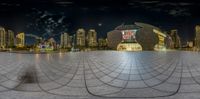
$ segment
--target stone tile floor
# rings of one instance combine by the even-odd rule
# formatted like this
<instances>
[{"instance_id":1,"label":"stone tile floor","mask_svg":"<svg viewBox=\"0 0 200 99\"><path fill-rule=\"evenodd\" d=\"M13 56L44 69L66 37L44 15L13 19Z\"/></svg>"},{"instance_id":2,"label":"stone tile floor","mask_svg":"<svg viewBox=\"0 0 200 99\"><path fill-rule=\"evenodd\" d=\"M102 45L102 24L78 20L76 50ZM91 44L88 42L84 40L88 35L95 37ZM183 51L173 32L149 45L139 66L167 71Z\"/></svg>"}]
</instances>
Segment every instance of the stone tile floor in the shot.
<instances>
[{"instance_id":1,"label":"stone tile floor","mask_svg":"<svg viewBox=\"0 0 200 99\"><path fill-rule=\"evenodd\" d=\"M114 98L120 99L124 98L129 99L138 98L175 99L200 99L200 53L196 52L177 51L159 52L148 51L138 52L128 52L106 51L95 51L91 52L59 53L47 54L30 54L8 53L0 52L0 99L105 99L116 99Z\"/></svg>"}]
</instances>

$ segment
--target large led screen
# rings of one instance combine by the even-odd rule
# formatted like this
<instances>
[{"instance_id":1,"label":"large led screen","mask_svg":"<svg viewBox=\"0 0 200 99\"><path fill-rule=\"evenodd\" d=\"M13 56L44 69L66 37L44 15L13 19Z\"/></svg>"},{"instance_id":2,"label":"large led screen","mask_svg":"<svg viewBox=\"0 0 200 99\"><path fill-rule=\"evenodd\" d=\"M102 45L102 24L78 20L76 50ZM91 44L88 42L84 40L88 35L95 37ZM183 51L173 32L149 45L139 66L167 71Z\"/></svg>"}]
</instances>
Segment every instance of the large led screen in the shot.
<instances>
[{"instance_id":1,"label":"large led screen","mask_svg":"<svg viewBox=\"0 0 200 99\"><path fill-rule=\"evenodd\" d=\"M121 31L122 33L122 41L125 42L131 42L129 43L133 42L136 42L136 37L135 37L137 30L125 30Z\"/></svg>"}]
</instances>

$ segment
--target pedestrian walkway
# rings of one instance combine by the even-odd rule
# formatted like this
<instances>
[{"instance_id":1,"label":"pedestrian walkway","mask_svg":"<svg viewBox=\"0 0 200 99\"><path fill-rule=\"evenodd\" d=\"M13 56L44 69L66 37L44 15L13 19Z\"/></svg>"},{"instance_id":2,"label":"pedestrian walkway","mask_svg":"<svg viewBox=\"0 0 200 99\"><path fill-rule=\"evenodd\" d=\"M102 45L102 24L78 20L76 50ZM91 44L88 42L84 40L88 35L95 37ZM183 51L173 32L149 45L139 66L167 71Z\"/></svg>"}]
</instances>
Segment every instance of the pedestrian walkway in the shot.
<instances>
[{"instance_id":1,"label":"pedestrian walkway","mask_svg":"<svg viewBox=\"0 0 200 99\"><path fill-rule=\"evenodd\" d=\"M84 98L89 99L116 99L114 98L123 99L143 98L170 99L200 99L200 53L196 52L176 51L158 52L152 51L130 52L104 51L93 51L91 52L79 52L63 53L41 54L28 54L10 53L0 52L0 98L5 99L9 99L13 98L18 99L80 99Z\"/></svg>"}]
</instances>

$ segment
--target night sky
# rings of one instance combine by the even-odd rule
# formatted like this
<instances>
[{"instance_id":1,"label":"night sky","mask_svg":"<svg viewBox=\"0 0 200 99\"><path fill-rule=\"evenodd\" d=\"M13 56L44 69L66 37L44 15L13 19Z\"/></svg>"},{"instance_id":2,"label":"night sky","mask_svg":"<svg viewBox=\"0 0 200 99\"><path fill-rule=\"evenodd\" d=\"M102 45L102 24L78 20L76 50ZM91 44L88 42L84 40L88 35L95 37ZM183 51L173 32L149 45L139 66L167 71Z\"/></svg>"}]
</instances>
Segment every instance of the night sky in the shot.
<instances>
[{"instance_id":1,"label":"night sky","mask_svg":"<svg viewBox=\"0 0 200 99\"><path fill-rule=\"evenodd\" d=\"M135 22L142 22L151 24L156 26L160 28L165 31L169 31L171 29L178 29L178 31L182 41L190 40L194 40L194 29L195 25L200 24L200 17L199 13L200 7L200 3L196 1L188 0L185 1L181 0L166 1L152 0L154 1L146 0L92 0L79 0L81 1L73 0L25 0L0 0L0 26L13 30L15 33L20 32L24 32L28 34L35 34L46 39L53 37L58 41L61 33L66 32L70 34L74 34L78 28L83 28L87 30L92 29L96 29L99 38L102 37L106 37L107 32L111 31L117 26L123 24L132 24Z\"/></svg>"}]
</instances>

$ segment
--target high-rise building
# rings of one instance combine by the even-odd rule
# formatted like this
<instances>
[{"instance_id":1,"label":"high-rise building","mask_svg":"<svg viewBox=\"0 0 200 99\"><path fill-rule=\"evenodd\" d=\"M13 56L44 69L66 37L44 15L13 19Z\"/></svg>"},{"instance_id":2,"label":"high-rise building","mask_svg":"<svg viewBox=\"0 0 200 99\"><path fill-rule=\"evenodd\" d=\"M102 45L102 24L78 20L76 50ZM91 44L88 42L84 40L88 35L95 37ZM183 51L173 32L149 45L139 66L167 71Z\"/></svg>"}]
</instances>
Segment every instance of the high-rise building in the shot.
<instances>
[{"instance_id":1,"label":"high-rise building","mask_svg":"<svg viewBox=\"0 0 200 99\"><path fill-rule=\"evenodd\" d=\"M20 33L16 35L16 46L19 47L24 47L25 45L25 33Z\"/></svg>"},{"instance_id":2,"label":"high-rise building","mask_svg":"<svg viewBox=\"0 0 200 99\"><path fill-rule=\"evenodd\" d=\"M200 48L200 25L196 25L195 30L195 45L199 50Z\"/></svg>"},{"instance_id":3,"label":"high-rise building","mask_svg":"<svg viewBox=\"0 0 200 99\"><path fill-rule=\"evenodd\" d=\"M85 46L85 30L81 28L82 29L78 29L76 33L76 45L79 46Z\"/></svg>"},{"instance_id":4,"label":"high-rise building","mask_svg":"<svg viewBox=\"0 0 200 99\"><path fill-rule=\"evenodd\" d=\"M61 33L60 44L61 48L67 48L71 47L70 39L70 35L69 37L68 33L63 33L62 35Z\"/></svg>"},{"instance_id":5,"label":"high-rise building","mask_svg":"<svg viewBox=\"0 0 200 99\"><path fill-rule=\"evenodd\" d=\"M2 27L0 27L0 49L4 49L6 46L6 32L4 28Z\"/></svg>"},{"instance_id":6,"label":"high-rise building","mask_svg":"<svg viewBox=\"0 0 200 99\"><path fill-rule=\"evenodd\" d=\"M7 47L11 47L14 46L14 32L12 30L8 30L7 35Z\"/></svg>"},{"instance_id":7,"label":"high-rise building","mask_svg":"<svg viewBox=\"0 0 200 99\"><path fill-rule=\"evenodd\" d=\"M180 38L178 34L178 30L176 29L172 29L174 30L171 30L170 36L171 36L173 43L174 46L172 47L176 48L180 48L181 47L181 43Z\"/></svg>"},{"instance_id":8,"label":"high-rise building","mask_svg":"<svg viewBox=\"0 0 200 99\"><path fill-rule=\"evenodd\" d=\"M90 29L88 32L87 37L87 42L89 47L96 47L97 45L97 33L94 29Z\"/></svg>"}]
</instances>

